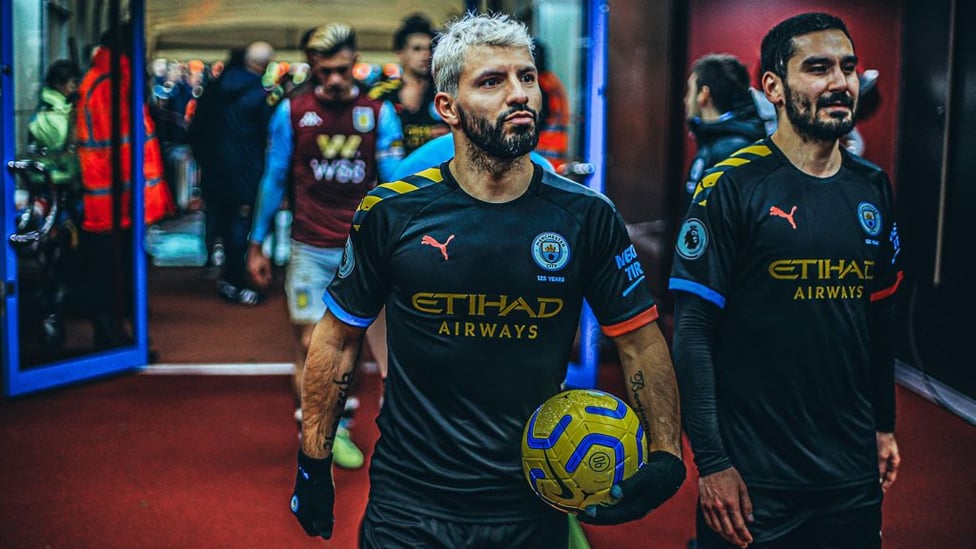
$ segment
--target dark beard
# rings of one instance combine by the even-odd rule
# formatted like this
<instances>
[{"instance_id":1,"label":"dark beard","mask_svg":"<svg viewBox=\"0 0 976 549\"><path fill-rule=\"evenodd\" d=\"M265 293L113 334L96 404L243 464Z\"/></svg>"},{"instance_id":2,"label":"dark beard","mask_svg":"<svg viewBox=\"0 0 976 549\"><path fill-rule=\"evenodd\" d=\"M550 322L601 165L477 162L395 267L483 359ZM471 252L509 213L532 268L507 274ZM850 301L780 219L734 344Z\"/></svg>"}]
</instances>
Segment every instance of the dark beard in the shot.
<instances>
[{"instance_id":1,"label":"dark beard","mask_svg":"<svg viewBox=\"0 0 976 549\"><path fill-rule=\"evenodd\" d=\"M848 133L854 128L856 112L856 101L845 93L840 92L820 97L817 101L817 107L822 108L838 102L850 108L852 115L848 118L833 118L825 122L817 118L812 104L809 100L794 95L792 90L784 80L783 84L786 95L785 107L788 118L802 139L806 141L827 142L835 141Z\"/></svg>"},{"instance_id":2,"label":"dark beard","mask_svg":"<svg viewBox=\"0 0 976 549\"><path fill-rule=\"evenodd\" d=\"M537 112L527 106L521 106L512 108L499 116L493 125L485 118L470 117L458 106L458 111L462 129L469 141L491 160L511 161L527 154L537 146L539 137ZM515 112L530 112L537 123L530 126L517 126L514 135L506 137L504 130L504 119Z\"/></svg>"}]
</instances>

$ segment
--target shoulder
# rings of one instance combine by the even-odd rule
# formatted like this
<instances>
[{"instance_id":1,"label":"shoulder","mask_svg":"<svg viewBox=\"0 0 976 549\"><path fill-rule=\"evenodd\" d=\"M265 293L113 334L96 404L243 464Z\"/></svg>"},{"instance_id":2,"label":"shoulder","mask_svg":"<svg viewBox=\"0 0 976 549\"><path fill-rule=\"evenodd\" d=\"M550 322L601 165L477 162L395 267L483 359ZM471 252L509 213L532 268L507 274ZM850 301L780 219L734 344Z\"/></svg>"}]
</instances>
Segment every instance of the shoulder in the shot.
<instances>
[{"instance_id":1,"label":"shoulder","mask_svg":"<svg viewBox=\"0 0 976 549\"><path fill-rule=\"evenodd\" d=\"M364 86L358 85L360 90L359 94L353 101L353 106L358 107L367 106L371 108L379 115L384 105L390 103L389 99L382 97L374 97L371 91L366 89Z\"/></svg>"},{"instance_id":2,"label":"shoulder","mask_svg":"<svg viewBox=\"0 0 976 549\"><path fill-rule=\"evenodd\" d=\"M721 185L740 185L744 182L760 180L778 167L780 163L779 158L765 142L758 142L736 150L729 156L706 171L704 175L697 184L692 199L693 203L705 205L708 195L717 187Z\"/></svg>"},{"instance_id":3,"label":"shoulder","mask_svg":"<svg viewBox=\"0 0 976 549\"><path fill-rule=\"evenodd\" d=\"M557 203L570 210L581 211L592 208L616 210L615 206L611 200L603 194L585 185L573 181L540 167L543 172L539 193L542 197Z\"/></svg>"},{"instance_id":4,"label":"shoulder","mask_svg":"<svg viewBox=\"0 0 976 549\"><path fill-rule=\"evenodd\" d=\"M863 180L879 194L886 197L888 201L893 200L893 193L890 180L886 172L881 168L875 164L859 156L853 154L843 149L843 146L841 149L844 156L844 166Z\"/></svg>"},{"instance_id":5,"label":"shoulder","mask_svg":"<svg viewBox=\"0 0 976 549\"><path fill-rule=\"evenodd\" d=\"M352 229L358 231L363 222L370 216L380 211L389 212L393 215L411 214L433 200L450 191L449 187L443 184L444 176L440 167L434 167L404 177L395 181L378 185L368 193L361 202L353 216Z\"/></svg>"},{"instance_id":6,"label":"shoulder","mask_svg":"<svg viewBox=\"0 0 976 549\"><path fill-rule=\"evenodd\" d=\"M709 149L710 165L724 159L732 154L756 141L744 135L730 134L717 139Z\"/></svg>"},{"instance_id":7,"label":"shoulder","mask_svg":"<svg viewBox=\"0 0 976 549\"><path fill-rule=\"evenodd\" d=\"M453 137L449 134L432 139L406 156L398 165L395 171L395 177L400 178L409 175L426 168L435 167L454 156Z\"/></svg>"},{"instance_id":8,"label":"shoulder","mask_svg":"<svg viewBox=\"0 0 976 549\"><path fill-rule=\"evenodd\" d=\"M56 110L67 105L70 108L65 97L59 92L45 86L42 90L38 107L38 110Z\"/></svg>"},{"instance_id":9,"label":"shoulder","mask_svg":"<svg viewBox=\"0 0 976 549\"><path fill-rule=\"evenodd\" d=\"M842 148L840 149L844 157L844 162L847 167L858 173L871 177L886 177L885 172L877 165L859 156L853 154Z\"/></svg>"},{"instance_id":10,"label":"shoulder","mask_svg":"<svg viewBox=\"0 0 976 549\"><path fill-rule=\"evenodd\" d=\"M368 93L369 97L373 99L390 99L395 98L396 93L402 85L402 81L398 79L394 80L381 81L371 87Z\"/></svg>"},{"instance_id":11,"label":"shoulder","mask_svg":"<svg viewBox=\"0 0 976 549\"><path fill-rule=\"evenodd\" d=\"M297 93L283 99L279 104L280 105L288 104L290 110L296 110L308 108L312 108L318 104L311 88L306 91L301 93Z\"/></svg>"}]
</instances>

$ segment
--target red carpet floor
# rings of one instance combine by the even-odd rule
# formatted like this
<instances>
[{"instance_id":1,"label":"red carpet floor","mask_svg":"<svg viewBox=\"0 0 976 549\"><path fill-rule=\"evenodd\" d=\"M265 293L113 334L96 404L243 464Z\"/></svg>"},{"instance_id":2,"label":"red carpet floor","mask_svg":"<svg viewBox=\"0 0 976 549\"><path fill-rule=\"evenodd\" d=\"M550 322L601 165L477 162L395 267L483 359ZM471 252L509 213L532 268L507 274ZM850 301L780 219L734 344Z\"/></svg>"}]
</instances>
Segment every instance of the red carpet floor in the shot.
<instances>
[{"instance_id":1,"label":"red carpet floor","mask_svg":"<svg viewBox=\"0 0 976 549\"><path fill-rule=\"evenodd\" d=\"M162 268L154 267L149 269L150 305L150 338L152 347L158 351L161 363L224 363L293 362L295 354L292 331L289 322L283 288L283 273L277 273L275 284L258 305L251 307L228 303L219 297L216 291L216 281L203 276L203 270L198 268Z\"/></svg>"},{"instance_id":2,"label":"red carpet floor","mask_svg":"<svg viewBox=\"0 0 976 549\"><path fill-rule=\"evenodd\" d=\"M25 398L0 401L0 548L210 548L214 547L257 548L323 547L322 543L307 538L286 508L294 476L294 453L297 446L288 378L284 376L173 376L125 375ZM960 549L974 547L976 478L970 464L976 452L976 428L908 392L899 389L900 437L905 463L885 506L885 547L891 549ZM585 527L593 549L628 548L683 549L691 533L696 481L691 477L677 496L642 521L618 527ZM365 504L368 481L364 470L338 472L337 534L328 547L355 548L356 527ZM380 380L374 375L366 375L359 386L362 406L353 437L370 453L377 434L373 423Z\"/></svg>"}]
</instances>

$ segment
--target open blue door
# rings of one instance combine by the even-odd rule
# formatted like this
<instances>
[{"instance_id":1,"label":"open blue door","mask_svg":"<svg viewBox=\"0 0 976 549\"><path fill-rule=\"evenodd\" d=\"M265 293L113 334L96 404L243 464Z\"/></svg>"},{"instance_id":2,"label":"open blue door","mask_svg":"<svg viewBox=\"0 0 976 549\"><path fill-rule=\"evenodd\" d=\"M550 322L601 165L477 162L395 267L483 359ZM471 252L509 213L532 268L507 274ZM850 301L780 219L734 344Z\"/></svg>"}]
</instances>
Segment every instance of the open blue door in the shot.
<instances>
[{"instance_id":1,"label":"open blue door","mask_svg":"<svg viewBox=\"0 0 976 549\"><path fill-rule=\"evenodd\" d=\"M550 114L544 125L538 151L554 159L560 173L603 193L605 173L607 56L609 8L607 0L534 0L523 5L517 1L517 15L531 20L531 29L537 40L536 62L540 69L540 78ZM565 385L569 388L592 388L597 386L600 328L589 307L585 303L581 321L578 360L569 365ZM560 107L551 100L552 94L546 73L557 74L567 99L568 117L552 120L552 113ZM566 141L565 152L561 155L556 152L562 139Z\"/></svg>"},{"instance_id":2,"label":"open blue door","mask_svg":"<svg viewBox=\"0 0 976 549\"><path fill-rule=\"evenodd\" d=\"M583 146L585 152L584 173L588 173L587 185L602 193L605 187L606 129L606 91L608 75L607 51L609 43L609 4L607 0L591 0L587 5L586 19L587 53L585 64L587 121ZM597 370L599 363L599 346L600 328L588 304L584 309L581 321L580 352L580 364L575 368L569 368L566 385L582 388L592 388L597 386Z\"/></svg>"},{"instance_id":3,"label":"open blue door","mask_svg":"<svg viewBox=\"0 0 976 549\"><path fill-rule=\"evenodd\" d=\"M100 35L124 21L132 21L132 74L143 74L143 0L129 1L130 13L121 13L121 0L109 1L107 14L97 10L72 10L31 0L0 3L0 77L2 172L2 238L0 304L0 337L2 341L2 393L6 396L20 395L145 366L148 361L146 262L141 252L144 230L141 216L135 215L130 230L113 221L110 232L98 235L84 228L83 188L69 135L75 135L75 116L63 114L71 126L64 128L56 119L35 116L52 83L48 77L59 73L56 66L67 66L61 59L75 64L83 77L89 67ZM145 86L142 78L134 78L125 101L117 91L113 98L111 134L103 141L115 164L110 189L114 215L118 219L123 191L130 187L122 173L131 173L131 211L142 212L143 136L141 115L118 115L127 103L141 114ZM129 165L123 165L122 145L128 141L132 135ZM92 240L102 240L101 256L92 253ZM122 119L131 120L131 128L122 129Z\"/></svg>"}]
</instances>

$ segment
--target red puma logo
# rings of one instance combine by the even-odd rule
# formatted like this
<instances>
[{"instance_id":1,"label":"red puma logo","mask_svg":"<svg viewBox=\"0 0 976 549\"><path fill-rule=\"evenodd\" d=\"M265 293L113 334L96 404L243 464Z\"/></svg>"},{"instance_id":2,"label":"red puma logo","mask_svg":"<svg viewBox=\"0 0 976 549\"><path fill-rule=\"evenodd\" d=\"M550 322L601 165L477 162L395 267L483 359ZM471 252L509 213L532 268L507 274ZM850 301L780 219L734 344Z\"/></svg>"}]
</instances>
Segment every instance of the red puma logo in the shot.
<instances>
[{"instance_id":1,"label":"red puma logo","mask_svg":"<svg viewBox=\"0 0 976 549\"><path fill-rule=\"evenodd\" d=\"M448 258L447 247L450 242L455 236L453 233L443 244L440 243L432 237L428 235L423 235L421 242L422 245L428 245L439 249L444 258L445 262Z\"/></svg>"},{"instance_id":2,"label":"red puma logo","mask_svg":"<svg viewBox=\"0 0 976 549\"><path fill-rule=\"evenodd\" d=\"M795 204L791 209L789 214L785 213L783 210L776 206L772 206L769 211L770 216L774 216L781 217L787 220L794 230L798 228L793 217L798 207Z\"/></svg>"}]
</instances>

